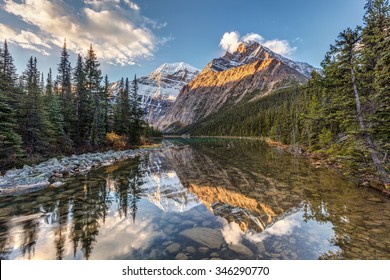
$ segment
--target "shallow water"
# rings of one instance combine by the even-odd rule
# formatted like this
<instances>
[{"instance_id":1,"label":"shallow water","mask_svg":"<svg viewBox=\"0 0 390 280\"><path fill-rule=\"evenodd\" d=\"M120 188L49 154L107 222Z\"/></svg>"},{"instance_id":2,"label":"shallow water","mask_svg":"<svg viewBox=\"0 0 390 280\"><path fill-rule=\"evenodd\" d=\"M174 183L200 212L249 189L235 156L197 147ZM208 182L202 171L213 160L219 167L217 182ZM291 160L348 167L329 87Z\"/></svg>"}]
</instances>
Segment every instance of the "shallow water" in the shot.
<instances>
[{"instance_id":1,"label":"shallow water","mask_svg":"<svg viewBox=\"0 0 390 280\"><path fill-rule=\"evenodd\" d=\"M132 159L90 172L87 176L69 177L63 187L49 188L22 195L0 197L0 259L202 259L206 258L237 259L390 259L390 201L375 192L357 187L346 178L328 169L315 169L305 159L291 155L258 141L223 139L194 139L190 140L175 140L179 146L141 158Z\"/></svg>"}]
</instances>

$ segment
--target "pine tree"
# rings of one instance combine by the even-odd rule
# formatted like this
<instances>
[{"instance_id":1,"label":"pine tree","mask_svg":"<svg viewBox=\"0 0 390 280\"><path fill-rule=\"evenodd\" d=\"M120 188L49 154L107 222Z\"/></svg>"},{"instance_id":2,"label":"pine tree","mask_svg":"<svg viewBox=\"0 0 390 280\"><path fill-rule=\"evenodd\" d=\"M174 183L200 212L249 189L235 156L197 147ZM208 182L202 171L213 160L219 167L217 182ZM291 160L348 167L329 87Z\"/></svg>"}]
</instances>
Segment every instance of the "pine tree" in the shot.
<instances>
[{"instance_id":1,"label":"pine tree","mask_svg":"<svg viewBox=\"0 0 390 280\"><path fill-rule=\"evenodd\" d=\"M135 75L131 85L130 95L131 113L130 112L131 118L131 142L135 144L139 144L144 122L143 121L143 111L141 105L141 101L140 97L138 93L138 82L136 77Z\"/></svg>"},{"instance_id":2,"label":"pine tree","mask_svg":"<svg viewBox=\"0 0 390 280\"><path fill-rule=\"evenodd\" d=\"M23 155L23 152L21 148L21 138L18 132L16 120L18 120L15 115L18 114L19 106L18 98L16 98L17 94L17 90L15 84L17 78L15 67L13 63L13 59L8 49L6 40L4 43L4 49L0 47L0 170L4 170L7 168L14 167L15 165Z\"/></svg>"},{"instance_id":3,"label":"pine tree","mask_svg":"<svg viewBox=\"0 0 390 280\"><path fill-rule=\"evenodd\" d=\"M106 75L104 80L104 84L102 93L103 107L102 114L103 112L103 121L105 133L107 133L111 131L112 129L112 122L110 121L111 109L110 103L109 100L109 90L110 84L108 78L108 76Z\"/></svg>"},{"instance_id":4,"label":"pine tree","mask_svg":"<svg viewBox=\"0 0 390 280\"><path fill-rule=\"evenodd\" d=\"M0 84L0 88L3 92L3 97L7 102L7 103L16 114L19 111L21 98L20 97L20 92L16 85L18 78L11 53L9 51L7 41L4 41L4 48L0 48L0 72L2 76L2 80ZM17 114L14 116L17 117Z\"/></svg>"},{"instance_id":5,"label":"pine tree","mask_svg":"<svg viewBox=\"0 0 390 280\"><path fill-rule=\"evenodd\" d=\"M45 91L45 87L44 76L43 72L41 73L40 88L43 93Z\"/></svg>"},{"instance_id":6,"label":"pine tree","mask_svg":"<svg viewBox=\"0 0 390 280\"><path fill-rule=\"evenodd\" d=\"M101 86L102 76L100 68L99 70L100 64L97 59L97 57L91 45L89 50L85 59L85 67L86 87L88 94L91 98L93 105L93 112L91 112L93 117L91 130L89 137L89 143L94 145L98 145L103 142L105 134L99 129L102 127L101 122L102 122L101 115L102 106L101 101Z\"/></svg>"},{"instance_id":7,"label":"pine tree","mask_svg":"<svg viewBox=\"0 0 390 280\"><path fill-rule=\"evenodd\" d=\"M21 138L17 132L17 128L15 120L15 111L9 105L11 100L10 95L15 88L14 81L15 83L16 72L13 64L12 57L8 51L7 43L5 41L4 50L0 47L0 171L14 166L17 162L19 158L23 155L21 147Z\"/></svg>"},{"instance_id":8,"label":"pine tree","mask_svg":"<svg viewBox=\"0 0 390 280\"><path fill-rule=\"evenodd\" d=\"M14 167L23 154L21 147L21 137L16 132L16 124L14 120L14 114L12 109L8 105L4 97L3 92L0 91L0 171L9 168Z\"/></svg>"},{"instance_id":9,"label":"pine tree","mask_svg":"<svg viewBox=\"0 0 390 280\"><path fill-rule=\"evenodd\" d=\"M9 51L7 42L5 39L3 48L0 52L0 68L1 68L0 72L1 72L3 76L3 80L2 84L3 90L7 90L12 89L15 85L16 79L17 81L16 69L13 62L13 58Z\"/></svg>"},{"instance_id":10,"label":"pine tree","mask_svg":"<svg viewBox=\"0 0 390 280\"><path fill-rule=\"evenodd\" d=\"M28 60L27 68L23 73L25 95L21 112L22 116L22 124L21 122L23 144L30 158L37 155L43 155L47 154L50 140L49 124L45 110L39 83L40 74L37 68L37 59L32 57Z\"/></svg>"},{"instance_id":11,"label":"pine tree","mask_svg":"<svg viewBox=\"0 0 390 280\"><path fill-rule=\"evenodd\" d=\"M117 102L114 114L114 129L116 133L123 136L130 137L131 115L130 116L131 111L129 99L129 82L127 78L125 83L123 77L119 84L119 93L118 91L119 96L117 98Z\"/></svg>"},{"instance_id":12,"label":"pine tree","mask_svg":"<svg viewBox=\"0 0 390 280\"><path fill-rule=\"evenodd\" d=\"M92 106L91 99L88 93L86 86L85 65L82 57L79 53L76 66L74 70L73 79L75 87L75 92L77 100L77 134L76 141L79 145L83 145L87 144L90 133L92 120Z\"/></svg>"},{"instance_id":13,"label":"pine tree","mask_svg":"<svg viewBox=\"0 0 390 280\"><path fill-rule=\"evenodd\" d=\"M45 98L47 106L48 116L49 121L51 125L52 136L54 139L55 150L60 150L63 143L64 131L64 120L61 109L61 103L58 94L54 90L52 75L52 71L50 67L46 82L45 93Z\"/></svg>"},{"instance_id":14,"label":"pine tree","mask_svg":"<svg viewBox=\"0 0 390 280\"><path fill-rule=\"evenodd\" d=\"M61 53L60 62L58 65L58 71L57 82L61 104L62 113L64 120L64 130L67 141L72 146L72 138L75 133L76 118L75 101L72 93L71 74L72 70L71 65L69 59L69 54L67 50L67 45L65 40Z\"/></svg>"}]
</instances>

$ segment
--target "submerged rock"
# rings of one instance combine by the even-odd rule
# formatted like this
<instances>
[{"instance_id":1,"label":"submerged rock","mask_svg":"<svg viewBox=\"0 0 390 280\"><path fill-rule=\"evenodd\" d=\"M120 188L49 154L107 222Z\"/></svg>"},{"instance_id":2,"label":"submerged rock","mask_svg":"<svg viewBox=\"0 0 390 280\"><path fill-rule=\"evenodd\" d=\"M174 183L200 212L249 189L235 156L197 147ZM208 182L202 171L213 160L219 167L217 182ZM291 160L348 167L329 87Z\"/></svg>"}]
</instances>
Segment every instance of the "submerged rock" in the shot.
<instances>
[{"instance_id":1,"label":"submerged rock","mask_svg":"<svg viewBox=\"0 0 390 280\"><path fill-rule=\"evenodd\" d=\"M199 249L198 249L200 253L205 254L209 251L209 248L205 247L199 247Z\"/></svg>"},{"instance_id":2,"label":"submerged rock","mask_svg":"<svg viewBox=\"0 0 390 280\"><path fill-rule=\"evenodd\" d=\"M197 227L197 228L188 229L181 232L180 235L181 235L199 244L207 247L213 249L219 249L223 243L224 239L220 230L208 228Z\"/></svg>"},{"instance_id":3,"label":"submerged rock","mask_svg":"<svg viewBox=\"0 0 390 280\"><path fill-rule=\"evenodd\" d=\"M188 256L182 253L180 253L176 255L175 259L178 260L188 260Z\"/></svg>"},{"instance_id":4,"label":"submerged rock","mask_svg":"<svg viewBox=\"0 0 390 280\"><path fill-rule=\"evenodd\" d=\"M168 253L172 254L176 253L181 249L181 245L177 243L174 243L170 245L165 249Z\"/></svg>"},{"instance_id":5,"label":"submerged rock","mask_svg":"<svg viewBox=\"0 0 390 280\"><path fill-rule=\"evenodd\" d=\"M59 187L63 185L63 183L58 181L56 182L55 182L49 186L55 187Z\"/></svg>"},{"instance_id":6,"label":"submerged rock","mask_svg":"<svg viewBox=\"0 0 390 280\"><path fill-rule=\"evenodd\" d=\"M192 246L188 246L187 248L186 246L186 251L191 254L195 254L196 253L196 249Z\"/></svg>"},{"instance_id":7,"label":"submerged rock","mask_svg":"<svg viewBox=\"0 0 390 280\"><path fill-rule=\"evenodd\" d=\"M229 244L228 247L231 251L233 251L238 254L247 257L252 257L254 255L252 251L246 246L242 244Z\"/></svg>"}]
</instances>

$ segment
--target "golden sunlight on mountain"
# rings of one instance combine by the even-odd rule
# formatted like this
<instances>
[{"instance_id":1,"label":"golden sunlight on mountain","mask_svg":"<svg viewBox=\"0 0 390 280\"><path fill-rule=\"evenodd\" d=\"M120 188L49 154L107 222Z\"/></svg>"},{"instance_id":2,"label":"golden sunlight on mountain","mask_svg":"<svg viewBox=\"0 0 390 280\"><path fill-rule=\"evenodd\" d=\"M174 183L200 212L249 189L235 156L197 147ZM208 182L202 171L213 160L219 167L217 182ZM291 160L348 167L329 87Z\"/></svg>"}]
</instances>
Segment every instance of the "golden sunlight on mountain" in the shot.
<instances>
[{"instance_id":1,"label":"golden sunlight on mountain","mask_svg":"<svg viewBox=\"0 0 390 280\"><path fill-rule=\"evenodd\" d=\"M240 215L234 215L231 217L240 227L245 232L250 227L256 225L255 230L263 231L267 224L271 223L276 216L277 216L271 208L271 207L263 203L259 202L253 198L245 196L244 194L233 191L220 186L216 187L208 186L202 186L190 183L188 189L198 197L202 202L211 212L215 213L215 205L227 204L229 207L240 208L239 210L233 212Z\"/></svg>"}]
</instances>

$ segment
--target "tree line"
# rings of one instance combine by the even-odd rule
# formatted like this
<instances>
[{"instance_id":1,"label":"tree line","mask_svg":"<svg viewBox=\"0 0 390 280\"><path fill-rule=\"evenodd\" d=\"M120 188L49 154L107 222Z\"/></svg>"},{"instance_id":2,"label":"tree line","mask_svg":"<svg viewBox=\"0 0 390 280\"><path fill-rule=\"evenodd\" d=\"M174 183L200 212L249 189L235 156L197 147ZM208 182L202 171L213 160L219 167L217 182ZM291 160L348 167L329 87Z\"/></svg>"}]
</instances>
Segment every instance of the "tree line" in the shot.
<instances>
[{"instance_id":1,"label":"tree line","mask_svg":"<svg viewBox=\"0 0 390 280\"><path fill-rule=\"evenodd\" d=\"M125 148L131 145L138 145L144 130L149 131L143 120L143 114L136 76L131 82L128 78L121 80L115 103L110 95L110 83L107 75L103 78L98 59L91 45L85 57L79 54L74 68L72 68L66 43L64 42L57 70L58 75L54 78L50 68L46 77L38 70L37 59L32 57L28 60L26 68L21 75L17 75L13 59L8 47L7 40L0 48L0 170L11 168L23 162L35 162L54 155L77 153L102 149L107 147L107 138L111 135L119 136L122 142L121 148Z\"/></svg>"},{"instance_id":2,"label":"tree line","mask_svg":"<svg viewBox=\"0 0 390 280\"><path fill-rule=\"evenodd\" d=\"M227 135L268 137L282 143L304 147L310 151L323 153L332 161L347 166L350 172L376 174L384 184L389 185L390 181L389 175L390 129L390 21L388 0L368 0L365 6L364 27L348 28L340 33L322 62L323 74L313 72L309 82L303 86L293 85L287 88L277 90L272 94L252 102L242 102L236 106L225 109L185 129L181 132L202 135Z\"/></svg>"}]
</instances>

